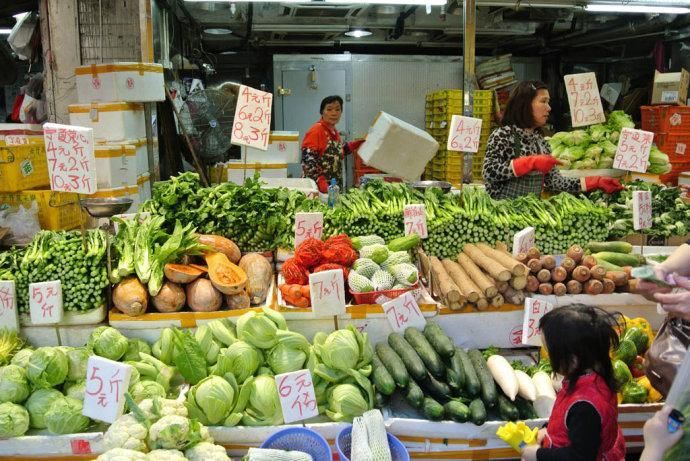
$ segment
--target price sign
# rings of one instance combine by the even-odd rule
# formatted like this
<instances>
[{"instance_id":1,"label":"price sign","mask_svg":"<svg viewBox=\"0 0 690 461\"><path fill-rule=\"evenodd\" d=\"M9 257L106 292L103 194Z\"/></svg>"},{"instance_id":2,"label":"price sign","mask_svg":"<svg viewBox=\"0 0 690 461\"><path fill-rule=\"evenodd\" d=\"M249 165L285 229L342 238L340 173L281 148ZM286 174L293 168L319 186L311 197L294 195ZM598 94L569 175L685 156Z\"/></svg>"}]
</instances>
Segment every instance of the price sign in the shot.
<instances>
[{"instance_id":1,"label":"price sign","mask_svg":"<svg viewBox=\"0 0 690 461\"><path fill-rule=\"evenodd\" d=\"M564 77L571 113L572 127L578 127L601 123L606 121L597 84L595 73L591 73L571 74Z\"/></svg>"},{"instance_id":2,"label":"price sign","mask_svg":"<svg viewBox=\"0 0 690 461\"><path fill-rule=\"evenodd\" d=\"M5 138L5 145L8 146L18 146L25 145L29 144L29 140L27 136L25 135L6 135Z\"/></svg>"},{"instance_id":3,"label":"price sign","mask_svg":"<svg viewBox=\"0 0 690 461\"><path fill-rule=\"evenodd\" d=\"M16 289L14 281L0 281L0 329L5 328L15 331L19 329L17 308Z\"/></svg>"},{"instance_id":4,"label":"price sign","mask_svg":"<svg viewBox=\"0 0 690 461\"><path fill-rule=\"evenodd\" d=\"M239 91L231 137L231 144L243 145L257 148L266 151L268 146L272 103L273 95L241 84ZM212 120L212 122L219 123L218 121Z\"/></svg>"},{"instance_id":5,"label":"price sign","mask_svg":"<svg viewBox=\"0 0 690 461\"><path fill-rule=\"evenodd\" d=\"M652 198L651 191L633 191L632 203L633 211L633 224L634 230L646 229L652 227Z\"/></svg>"},{"instance_id":6,"label":"price sign","mask_svg":"<svg viewBox=\"0 0 690 461\"><path fill-rule=\"evenodd\" d=\"M413 204L411 205L406 205L404 209L404 221L405 235L417 234L424 239L428 237L426 216L425 207L423 204Z\"/></svg>"},{"instance_id":7,"label":"price sign","mask_svg":"<svg viewBox=\"0 0 690 461\"><path fill-rule=\"evenodd\" d=\"M44 128L44 137L51 188L52 191L73 192L87 194L94 194L97 190L97 186L94 149L93 129L74 126L45 123Z\"/></svg>"},{"instance_id":8,"label":"price sign","mask_svg":"<svg viewBox=\"0 0 690 461\"><path fill-rule=\"evenodd\" d=\"M310 297L312 309L316 317L340 315L345 313L345 299L343 271L339 269L309 274Z\"/></svg>"},{"instance_id":9,"label":"price sign","mask_svg":"<svg viewBox=\"0 0 690 461\"><path fill-rule=\"evenodd\" d=\"M447 150L467 152L471 152L475 153L478 151L482 124L482 119L475 118L457 115L453 115L449 132L447 144Z\"/></svg>"},{"instance_id":10,"label":"price sign","mask_svg":"<svg viewBox=\"0 0 690 461\"><path fill-rule=\"evenodd\" d=\"M421 312L415 298L409 291L392 300L387 302L382 305L383 309L392 328L396 332L403 332L408 327L414 327L421 330L425 327L426 321Z\"/></svg>"},{"instance_id":11,"label":"price sign","mask_svg":"<svg viewBox=\"0 0 690 461\"><path fill-rule=\"evenodd\" d=\"M630 128L622 128L613 164L613 168L643 173L646 172L649 165L648 161L652 144L654 137L654 133Z\"/></svg>"},{"instance_id":12,"label":"price sign","mask_svg":"<svg viewBox=\"0 0 690 461\"><path fill-rule=\"evenodd\" d=\"M535 246L535 231L534 227L528 227L514 234L512 250L513 257L517 257L518 253L525 253L531 248Z\"/></svg>"},{"instance_id":13,"label":"price sign","mask_svg":"<svg viewBox=\"0 0 690 461\"><path fill-rule=\"evenodd\" d=\"M278 389L284 422L289 423L303 420L318 416L319 413L313 383L312 376L309 370L305 369L287 373L280 374L275 376L276 385Z\"/></svg>"},{"instance_id":14,"label":"price sign","mask_svg":"<svg viewBox=\"0 0 690 461\"><path fill-rule=\"evenodd\" d=\"M56 324L62 321L64 315L61 282L57 280L52 281L33 283L29 283L29 293L30 317L33 324Z\"/></svg>"},{"instance_id":15,"label":"price sign","mask_svg":"<svg viewBox=\"0 0 690 461\"><path fill-rule=\"evenodd\" d=\"M677 143L675 153L678 155L685 155L686 149L686 144L684 143L679 143L681 142Z\"/></svg>"},{"instance_id":16,"label":"price sign","mask_svg":"<svg viewBox=\"0 0 690 461\"><path fill-rule=\"evenodd\" d=\"M319 212L315 212L311 213L295 213L295 249L305 240L312 237L320 240L322 238L323 228L323 213Z\"/></svg>"},{"instance_id":17,"label":"price sign","mask_svg":"<svg viewBox=\"0 0 690 461\"><path fill-rule=\"evenodd\" d=\"M539 325L540 319L547 313L553 310L554 306L550 303L534 298L526 298L525 300L522 333L522 344L526 345L539 346L541 345L541 341Z\"/></svg>"},{"instance_id":18,"label":"price sign","mask_svg":"<svg viewBox=\"0 0 690 461\"><path fill-rule=\"evenodd\" d=\"M97 356L91 356L87 363L86 384L82 414L91 418L109 423L113 423L123 413L125 401L124 395L129 387L132 370L132 366Z\"/></svg>"}]
</instances>

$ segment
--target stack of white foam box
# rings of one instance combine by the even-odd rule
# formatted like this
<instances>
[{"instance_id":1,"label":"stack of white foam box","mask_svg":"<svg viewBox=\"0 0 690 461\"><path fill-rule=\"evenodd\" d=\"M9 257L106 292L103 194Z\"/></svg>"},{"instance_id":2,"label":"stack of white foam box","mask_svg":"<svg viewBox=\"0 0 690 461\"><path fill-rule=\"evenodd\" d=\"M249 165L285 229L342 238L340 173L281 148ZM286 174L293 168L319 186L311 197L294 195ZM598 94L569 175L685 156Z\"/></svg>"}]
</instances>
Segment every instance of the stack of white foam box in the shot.
<instances>
[{"instance_id":1,"label":"stack of white foam box","mask_svg":"<svg viewBox=\"0 0 690 461\"><path fill-rule=\"evenodd\" d=\"M69 105L70 124L93 128L94 136L98 192L93 196L100 197L130 197L134 203L128 212L135 212L141 203L151 197L151 184L146 131L146 123L143 103L161 101L165 99L163 68L160 64L140 63L113 63L109 64L98 64L76 67L75 72L79 104ZM157 140L154 139L154 152L157 152Z\"/></svg>"},{"instance_id":2,"label":"stack of white foam box","mask_svg":"<svg viewBox=\"0 0 690 461\"><path fill-rule=\"evenodd\" d=\"M272 131L269 136L269 142L266 151L250 147L243 149L245 158L241 160L231 160L223 164L227 171L225 178L228 181L240 184L244 184L244 179L252 177L257 171L262 178L278 179L287 178L289 163L300 163L299 133L292 131Z\"/></svg>"}]
</instances>

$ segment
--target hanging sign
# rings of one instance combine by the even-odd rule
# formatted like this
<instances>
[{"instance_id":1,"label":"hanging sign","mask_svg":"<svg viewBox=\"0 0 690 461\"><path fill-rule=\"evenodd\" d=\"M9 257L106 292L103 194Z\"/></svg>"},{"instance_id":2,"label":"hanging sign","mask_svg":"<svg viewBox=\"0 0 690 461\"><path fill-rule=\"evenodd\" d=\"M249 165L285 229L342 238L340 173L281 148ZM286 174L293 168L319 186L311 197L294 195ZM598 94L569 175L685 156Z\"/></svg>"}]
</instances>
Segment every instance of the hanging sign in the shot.
<instances>
[{"instance_id":1,"label":"hanging sign","mask_svg":"<svg viewBox=\"0 0 690 461\"><path fill-rule=\"evenodd\" d=\"M45 145L51 189L52 191L71 192L86 194L94 194L97 190L97 185L94 151L94 144L93 129L75 126L46 123L43 127Z\"/></svg>"},{"instance_id":2,"label":"hanging sign","mask_svg":"<svg viewBox=\"0 0 690 461\"><path fill-rule=\"evenodd\" d=\"M345 314L345 297L343 271L338 269L309 274L310 297L312 309L316 317L322 317L340 315Z\"/></svg>"},{"instance_id":3,"label":"hanging sign","mask_svg":"<svg viewBox=\"0 0 690 461\"><path fill-rule=\"evenodd\" d=\"M564 77L571 115L572 124L573 128L607 122L603 110L595 73L591 72L589 73L571 74Z\"/></svg>"},{"instance_id":4,"label":"hanging sign","mask_svg":"<svg viewBox=\"0 0 690 461\"><path fill-rule=\"evenodd\" d=\"M231 136L231 144L243 145L260 149L266 151L268 147L271 118L271 112L273 95L244 85L240 85L233 125ZM211 120L210 124L216 123L220 123L216 120Z\"/></svg>"},{"instance_id":5,"label":"hanging sign","mask_svg":"<svg viewBox=\"0 0 690 461\"><path fill-rule=\"evenodd\" d=\"M447 143L447 150L452 151L470 152L474 153L478 152L481 133L482 119L457 115L453 115L451 121L451 129L450 127Z\"/></svg>"}]
</instances>

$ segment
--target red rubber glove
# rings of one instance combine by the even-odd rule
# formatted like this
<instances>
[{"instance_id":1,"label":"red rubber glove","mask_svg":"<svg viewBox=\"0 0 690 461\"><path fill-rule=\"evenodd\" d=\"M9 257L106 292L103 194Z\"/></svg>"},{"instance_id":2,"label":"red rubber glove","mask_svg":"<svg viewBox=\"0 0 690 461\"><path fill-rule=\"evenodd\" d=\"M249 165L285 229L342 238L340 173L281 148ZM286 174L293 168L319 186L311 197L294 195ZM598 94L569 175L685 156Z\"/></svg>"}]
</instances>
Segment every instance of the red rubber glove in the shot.
<instances>
[{"instance_id":1,"label":"red rubber glove","mask_svg":"<svg viewBox=\"0 0 690 461\"><path fill-rule=\"evenodd\" d=\"M348 143L348 148L350 152L356 152L358 149L365 141L364 139L360 139L358 140L352 141Z\"/></svg>"},{"instance_id":2,"label":"red rubber glove","mask_svg":"<svg viewBox=\"0 0 690 461\"><path fill-rule=\"evenodd\" d=\"M538 154L536 155L531 155L517 158L512 161L512 166L516 176L518 177L523 176L533 171L538 171L546 175L556 165L561 163L560 161L548 154Z\"/></svg>"},{"instance_id":3,"label":"red rubber glove","mask_svg":"<svg viewBox=\"0 0 690 461\"><path fill-rule=\"evenodd\" d=\"M324 194L328 193L328 182L324 176L319 176L317 180L317 185L320 192Z\"/></svg>"},{"instance_id":4,"label":"red rubber glove","mask_svg":"<svg viewBox=\"0 0 690 461\"><path fill-rule=\"evenodd\" d=\"M590 176L585 178L585 191L591 191L597 189L601 190L608 194L614 193L623 189L623 187L620 182L616 179L611 178L607 177L597 176Z\"/></svg>"}]
</instances>

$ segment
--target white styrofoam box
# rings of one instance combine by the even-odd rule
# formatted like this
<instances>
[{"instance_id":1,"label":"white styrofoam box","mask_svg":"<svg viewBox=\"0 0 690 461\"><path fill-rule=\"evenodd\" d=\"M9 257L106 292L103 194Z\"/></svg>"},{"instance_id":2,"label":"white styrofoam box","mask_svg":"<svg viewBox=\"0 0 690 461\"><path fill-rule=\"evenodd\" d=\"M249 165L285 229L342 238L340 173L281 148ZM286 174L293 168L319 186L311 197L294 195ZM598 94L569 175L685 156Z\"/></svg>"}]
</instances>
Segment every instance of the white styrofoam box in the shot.
<instances>
[{"instance_id":1,"label":"white styrofoam box","mask_svg":"<svg viewBox=\"0 0 690 461\"><path fill-rule=\"evenodd\" d=\"M367 134L365 143L359 148L358 153L365 164L395 176L401 177L407 180L415 180L423 173L426 165L433 157L439 149L439 143L427 132L384 112L380 112Z\"/></svg>"},{"instance_id":2,"label":"white styrofoam box","mask_svg":"<svg viewBox=\"0 0 690 461\"><path fill-rule=\"evenodd\" d=\"M300 156L299 133L294 131L274 131L270 133L268 145L266 151L249 147L246 150L246 161L252 163L300 163Z\"/></svg>"},{"instance_id":3,"label":"white styrofoam box","mask_svg":"<svg viewBox=\"0 0 690 461\"><path fill-rule=\"evenodd\" d=\"M240 161L231 161L224 166L227 170L227 181L233 182L237 184L244 184L245 178L252 178L257 171L262 178L287 178L287 163L281 163L272 164L262 163L244 163Z\"/></svg>"},{"instance_id":4,"label":"white styrofoam box","mask_svg":"<svg viewBox=\"0 0 690 461\"><path fill-rule=\"evenodd\" d=\"M133 202L129 209L124 211L124 213L136 213L138 210L141 203L137 185L136 184L136 177L134 183L128 186L100 189L94 194L89 195L88 197L95 198L124 197L131 198Z\"/></svg>"},{"instance_id":5,"label":"white styrofoam box","mask_svg":"<svg viewBox=\"0 0 690 461\"><path fill-rule=\"evenodd\" d=\"M43 129L42 125L36 124L26 124L4 123L0 123L0 146L15 145L39 143L43 143Z\"/></svg>"},{"instance_id":6,"label":"white styrofoam box","mask_svg":"<svg viewBox=\"0 0 690 461\"><path fill-rule=\"evenodd\" d=\"M681 185L690 185L690 172L681 172L679 175L678 184Z\"/></svg>"},{"instance_id":7,"label":"white styrofoam box","mask_svg":"<svg viewBox=\"0 0 690 461\"><path fill-rule=\"evenodd\" d=\"M310 178L278 178L262 177L263 184L261 188L268 188L266 189L284 187L291 190L301 191L310 198L318 198L319 194L318 188L314 180Z\"/></svg>"},{"instance_id":8,"label":"white styrofoam box","mask_svg":"<svg viewBox=\"0 0 690 461\"><path fill-rule=\"evenodd\" d=\"M130 139L114 142L108 142L103 144L115 144L117 145L122 144L131 145L136 148L136 173L137 177L150 174L148 154L148 147L147 140L144 136L143 138ZM153 138L152 143L153 143L154 165L158 165L159 163L158 138Z\"/></svg>"},{"instance_id":9,"label":"white styrofoam box","mask_svg":"<svg viewBox=\"0 0 690 461\"><path fill-rule=\"evenodd\" d=\"M121 63L97 64L75 67L78 102L82 103L118 101L139 102L152 102L165 100L163 65L152 63L144 63L125 62Z\"/></svg>"},{"instance_id":10,"label":"white styrofoam box","mask_svg":"<svg viewBox=\"0 0 690 461\"><path fill-rule=\"evenodd\" d=\"M137 181L138 190L141 203L143 203L147 200L151 199L152 195L152 185L150 177L148 174L138 176Z\"/></svg>"},{"instance_id":11,"label":"white styrofoam box","mask_svg":"<svg viewBox=\"0 0 690 461\"><path fill-rule=\"evenodd\" d=\"M136 169L136 150L134 146L122 144L118 145L101 144L94 146L94 155L96 159L96 170L97 186L99 190L128 186L136 183L137 178Z\"/></svg>"},{"instance_id":12,"label":"white styrofoam box","mask_svg":"<svg viewBox=\"0 0 690 461\"><path fill-rule=\"evenodd\" d=\"M68 107L71 125L93 128L95 142L108 142L138 139L146 136L145 128L144 105L139 103L114 102L110 103L72 104Z\"/></svg>"}]
</instances>

